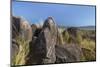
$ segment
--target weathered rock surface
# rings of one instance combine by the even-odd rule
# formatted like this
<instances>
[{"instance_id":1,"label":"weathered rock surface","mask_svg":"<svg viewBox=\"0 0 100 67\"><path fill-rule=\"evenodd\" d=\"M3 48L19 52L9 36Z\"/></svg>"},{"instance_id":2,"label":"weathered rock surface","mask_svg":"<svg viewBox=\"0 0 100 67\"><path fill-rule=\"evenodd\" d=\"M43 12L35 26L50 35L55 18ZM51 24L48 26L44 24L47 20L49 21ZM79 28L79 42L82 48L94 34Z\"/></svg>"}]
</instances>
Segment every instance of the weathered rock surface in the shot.
<instances>
[{"instance_id":1,"label":"weathered rock surface","mask_svg":"<svg viewBox=\"0 0 100 67\"><path fill-rule=\"evenodd\" d=\"M20 29L20 25L21 19L18 17L12 17L12 38L16 38L19 34Z\"/></svg>"},{"instance_id":2,"label":"weathered rock surface","mask_svg":"<svg viewBox=\"0 0 100 67\"><path fill-rule=\"evenodd\" d=\"M19 36L23 38L27 40L25 41L31 41L32 39L32 29L30 25L27 21L22 18L18 17L14 17L13 15L12 20L12 38L17 38L15 37Z\"/></svg>"},{"instance_id":3,"label":"weathered rock surface","mask_svg":"<svg viewBox=\"0 0 100 67\"><path fill-rule=\"evenodd\" d=\"M83 56L81 48L76 44L70 44L66 45L56 45L55 49L56 47L56 54L57 58L56 63L60 63L69 62L76 62L81 60L79 59Z\"/></svg>"},{"instance_id":4,"label":"weathered rock surface","mask_svg":"<svg viewBox=\"0 0 100 67\"><path fill-rule=\"evenodd\" d=\"M55 23L53 19L53 18L50 17L45 20L47 21L45 21L42 29L38 29L36 30L34 36L33 34L33 39L31 44L31 48L32 47L35 49L31 50L31 52L35 51L34 52L33 58L34 56L37 61L35 62L38 64L54 63L55 63L56 59L55 52L55 46L57 42L57 31ZM34 38L36 38L35 40L34 42ZM40 61L41 59L41 63Z\"/></svg>"},{"instance_id":5,"label":"weathered rock surface","mask_svg":"<svg viewBox=\"0 0 100 67\"><path fill-rule=\"evenodd\" d=\"M45 20L47 21L45 21L42 29L38 28L35 30L32 41L30 45L30 58L27 63L30 64L43 64L54 63L58 63L71 62L80 61L80 58L82 54L81 55L81 50L79 46L75 44L65 45L59 43L59 39L58 39L60 35L58 32L58 29L52 17L50 17Z\"/></svg>"},{"instance_id":6,"label":"weathered rock surface","mask_svg":"<svg viewBox=\"0 0 100 67\"><path fill-rule=\"evenodd\" d=\"M19 46L15 39L12 39L11 52L11 59L13 59L15 55L17 55L19 50Z\"/></svg>"},{"instance_id":7,"label":"weathered rock surface","mask_svg":"<svg viewBox=\"0 0 100 67\"><path fill-rule=\"evenodd\" d=\"M43 29L44 39L45 37L44 41L45 39L44 43L45 41L46 51L46 60L44 57L43 62L44 63L54 63L56 61L55 50L55 46L57 42L57 28L54 21L52 17L50 17L44 22ZM42 36L42 35L43 34L39 35Z\"/></svg>"},{"instance_id":8,"label":"weathered rock surface","mask_svg":"<svg viewBox=\"0 0 100 67\"><path fill-rule=\"evenodd\" d=\"M21 23L20 24L20 34L25 40L30 42L32 39L32 29L29 23L28 22L28 21L22 19Z\"/></svg>"}]
</instances>

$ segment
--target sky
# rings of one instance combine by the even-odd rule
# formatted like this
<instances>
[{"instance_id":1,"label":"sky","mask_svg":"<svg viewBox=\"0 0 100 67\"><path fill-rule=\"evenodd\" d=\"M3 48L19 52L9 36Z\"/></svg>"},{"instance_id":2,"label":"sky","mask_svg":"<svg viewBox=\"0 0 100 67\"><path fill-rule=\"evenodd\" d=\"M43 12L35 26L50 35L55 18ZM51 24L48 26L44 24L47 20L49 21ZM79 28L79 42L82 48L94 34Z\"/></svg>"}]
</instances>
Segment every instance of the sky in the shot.
<instances>
[{"instance_id":1,"label":"sky","mask_svg":"<svg viewBox=\"0 0 100 67\"><path fill-rule=\"evenodd\" d=\"M84 5L86 6L80 5L64 4L60 4L48 3L44 3L28 2L23 2L13 1L12 4L12 15L15 16L20 16L26 19L30 24L34 24L35 22L35 24L40 23L42 24L45 20L47 18L50 16L52 16L57 25L70 26L92 26L90 25L94 26L95 24L95 19L96 21L95 16L95 6L88 6Z\"/></svg>"}]
</instances>

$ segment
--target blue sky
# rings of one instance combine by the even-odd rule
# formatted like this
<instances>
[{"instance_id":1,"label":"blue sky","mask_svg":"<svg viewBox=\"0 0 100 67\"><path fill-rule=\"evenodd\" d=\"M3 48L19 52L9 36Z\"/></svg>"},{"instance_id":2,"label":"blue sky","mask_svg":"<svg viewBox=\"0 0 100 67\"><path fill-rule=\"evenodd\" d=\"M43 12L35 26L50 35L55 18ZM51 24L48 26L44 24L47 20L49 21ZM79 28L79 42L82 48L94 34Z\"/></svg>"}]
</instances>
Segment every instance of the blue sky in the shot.
<instances>
[{"instance_id":1,"label":"blue sky","mask_svg":"<svg viewBox=\"0 0 100 67\"><path fill-rule=\"evenodd\" d=\"M54 19L56 23L56 24L60 25L69 26L84 26L95 25L95 6L85 6L75 5L71 5L65 4L67 5L61 4L52 4L42 3L26 2L18 2L14 1L13 3L12 1L12 15L17 16L21 16L23 17L32 24L33 23L39 23L44 21L48 16L52 16Z\"/></svg>"}]
</instances>

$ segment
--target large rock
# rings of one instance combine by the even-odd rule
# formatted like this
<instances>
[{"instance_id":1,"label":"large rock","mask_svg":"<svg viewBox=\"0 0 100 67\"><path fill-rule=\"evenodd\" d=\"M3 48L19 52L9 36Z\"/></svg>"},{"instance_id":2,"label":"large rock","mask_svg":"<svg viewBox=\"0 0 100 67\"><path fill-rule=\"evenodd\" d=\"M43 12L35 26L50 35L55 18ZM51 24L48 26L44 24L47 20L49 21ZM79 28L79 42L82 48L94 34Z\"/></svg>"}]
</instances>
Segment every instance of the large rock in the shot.
<instances>
[{"instance_id":1,"label":"large rock","mask_svg":"<svg viewBox=\"0 0 100 67\"><path fill-rule=\"evenodd\" d=\"M20 25L20 33L21 37L25 39L25 40L30 42L32 39L32 29L28 21L22 19Z\"/></svg>"},{"instance_id":2,"label":"large rock","mask_svg":"<svg viewBox=\"0 0 100 67\"><path fill-rule=\"evenodd\" d=\"M44 28L38 29L36 30L34 36L33 34L33 38L32 41L30 45L31 46L30 49L31 47L30 54L32 54L31 57L32 58L30 58L28 63L31 64L42 64L55 63L56 59L55 52L55 46L57 42L57 28L55 23L52 17L48 17L45 21L43 27ZM31 53L32 51L33 53L34 54ZM33 59L32 61L31 59L33 58ZM30 59L31 60L31 61L30 63Z\"/></svg>"},{"instance_id":3,"label":"large rock","mask_svg":"<svg viewBox=\"0 0 100 67\"><path fill-rule=\"evenodd\" d=\"M26 40L27 41L31 41L32 39L32 29L29 23L27 22L29 21L23 20L25 19L18 17L14 17L13 15L12 20L12 38L15 38L19 36Z\"/></svg>"},{"instance_id":4,"label":"large rock","mask_svg":"<svg viewBox=\"0 0 100 67\"><path fill-rule=\"evenodd\" d=\"M19 34L20 29L20 25L21 19L18 17L14 17L13 15L12 20L12 38L16 38Z\"/></svg>"},{"instance_id":5,"label":"large rock","mask_svg":"<svg viewBox=\"0 0 100 67\"><path fill-rule=\"evenodd\" d=\"M70 44L68 45L56 45L55 50L56 48L56 56L57 58L56 63L60 63L71 62L75 62L80 61L81 57L83 56L81 48L76 44Z\"/></svg>"},{"instance_id":6,"label":"large rock","mask_svg":"<svg viewBox=\"0 0 100 67\"><path fill-rule=\"evenodd\" d=\"M37 28L34 33L32 41L30 44L30 51L29 55L30 59L29 57L27 64L42 64L57 63L72 62L80 61L80 59L82 54L81 49L77 44L74 44L64 45L59 42L59 39L61 34L60 34L56 25L52 17L48 17L45 21L43 27L41 28Z\"/></svg>"},{"instance_id":7,"label":"large rock","mask_svg":"<svg viewBox=\"0 0 100 67\"><path fill-rule=\"evenodd\" d=\"M38 49L37 49L39 52L39 54L42 53L42 55L41 56L43 57L43 63L54 63L56 61L56 56L55 56L55 46L57 42L57 28L55 23L52 17L49 17L45 21L43 26L43 28L40 34L39 34L36 44L37 44ZM41 52L42 50L43 52ZM43 55L43 56L42 56Z\"/></svg>"}]
</instances>

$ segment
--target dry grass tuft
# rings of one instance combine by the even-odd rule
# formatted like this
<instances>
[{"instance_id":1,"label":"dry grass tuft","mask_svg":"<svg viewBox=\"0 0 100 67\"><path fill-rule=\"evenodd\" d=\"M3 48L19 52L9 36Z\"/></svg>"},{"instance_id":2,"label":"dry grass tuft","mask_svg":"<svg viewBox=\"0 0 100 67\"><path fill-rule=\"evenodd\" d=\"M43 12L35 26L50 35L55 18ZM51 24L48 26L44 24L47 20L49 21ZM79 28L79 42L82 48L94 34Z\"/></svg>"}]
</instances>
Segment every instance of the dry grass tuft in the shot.
<instances>
[{"instance_id":1,"label":"dry grass tuft","mask_svg":"<svg viewBox=\"0 0 100 67\"><path fill-rule=\"evenodd\" d=\"M18 42L19 47L19 51L17 55L16 54L12 61L12 65L25 65L26 56L28 55L29 51L29 43L27 41L20 37L17 37L16 40L17 44Z\"/></svg>"}]
</instances>

